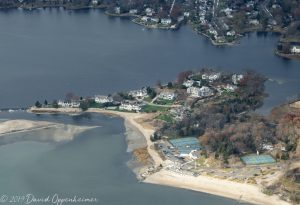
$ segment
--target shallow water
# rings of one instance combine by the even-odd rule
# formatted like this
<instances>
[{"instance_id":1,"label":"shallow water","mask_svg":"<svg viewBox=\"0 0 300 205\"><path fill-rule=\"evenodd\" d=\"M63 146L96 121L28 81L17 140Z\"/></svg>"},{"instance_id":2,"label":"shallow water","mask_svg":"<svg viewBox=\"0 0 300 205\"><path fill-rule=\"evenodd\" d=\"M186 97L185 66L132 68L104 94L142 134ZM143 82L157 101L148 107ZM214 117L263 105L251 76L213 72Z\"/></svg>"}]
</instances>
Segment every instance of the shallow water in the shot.
<instances>
[{"instance_id":1,"label":"shallow water","mask_svg":"<svg viewBox=\"0 0 300 205\"><path fill-rule=\"evenodd\" d=\"M61 198L77 196L98 198L98 202L91 204L112 205L151 205L155 204L160 205L190 205L194 204L205 205L234 205L235 201L207 194L185 190L155 185L146 184L138 182L133 172L128 168L127 163L131 158L131 154L126 152L127 146L124 134L125 132L122 119L96 115L92 115L89 119L85 118L81 119L81 123L90 125L99 124L103 126L87 131L77 136L75 140L67 143L61 143L57 144L53 143L21 142L0 146L0 160L1 164L0 175L0 193L9 196L32 194L36 197L42 197L53 196L56 192ZM22 114L25 119L38 120L41 118L34 115L26 114ZM60 121L70 122L72 117L62 115L58 117ZM57 122L53 116L42 116L48 120ZM20 114L9 114L8 118L20 117ZM76 203L79 204L88 204L86 203Z\"/></svg>"}]
</instances>

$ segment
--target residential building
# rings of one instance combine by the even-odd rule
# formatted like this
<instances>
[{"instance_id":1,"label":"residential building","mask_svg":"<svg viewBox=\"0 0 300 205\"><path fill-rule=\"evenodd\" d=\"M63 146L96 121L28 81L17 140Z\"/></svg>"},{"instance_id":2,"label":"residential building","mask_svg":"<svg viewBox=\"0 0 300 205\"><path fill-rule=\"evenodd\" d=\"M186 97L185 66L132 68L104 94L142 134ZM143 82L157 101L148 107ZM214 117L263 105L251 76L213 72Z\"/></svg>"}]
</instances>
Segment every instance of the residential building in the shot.
<instances>
[{"instance_id":1,"label":"residential building","mask_svg":"<svg viewBox=\"0 0 300 205\"><path fill-rule=\"evenodd\" d=\"M120 7L115 7L114 10L116 14L120 14L121 10Z\"/></svg>"},{"instance_id":2,"label":"residential building","mask_svg":"<svg viewBox=\"0 0 300 205\"><path fill-rule=\"evenodd\" d=\"M201 88L197 87L191 87L187 88L187 93L190 94L191 97L208 97L214 95L214 94L213 90L206 86L202 86Z\"/></svg>"},{"instance_id":3,"label":"residential building","mask_svg":"<svg viewBox=\"0 0 300 205\"><path fill-rule=\"evenodd\" d=\"M243 75L234 74L233 76L232 74L232 80L233 84L238 85L240 82L244 77Z\"/></svg>"},{"instance_id":4,"label":"residential building","mask_svg":"<svg viewBox=\"0 0 300 205\"><path fill-rule=\"evenodd\" d=\"M78 108L80 106L80 102L76 101L70 101L64 100L66 101L60 100L59 99L58 104L59 106L65 108Z\"/></svg>"},{"instance_id":5,"label":"residential building","mask_svg":"<svg viewBox=\"0 0 300 205\"><path fill-rule=\"evenodd\" d=\"M221 77L221 73L214 73L208 74L206 73L202 75L202 79L206 80L210 80L208 81L212 82L219 79Z\"/></svg>"},{"instance_id":6,"label":"residential building","mask_svg":"<svg viewBox=\"0 0 300 205\"><path fill-rule=\"evenodd\" d=\"M292 46L291 51L292 54L300 54L300 46Z\"/></svg>"},{"instance_id":7,"label":"residential building","mask_svg":"<svg viewBox=\"0 0 300 205\"><path fill-rule=\"evenodd\" d=\"M194 83L194 81L192 80L186 80L182 85L186 87L187 88L192 87Z\"/></svg>"},{"instance_id":8,"label":"residential building","mask_svg":"<svg viewBox=\"0 0 300 205\"><path fill-rule=\"evenodd\" d=\"M98 103L103 103L101 104L105 103L109 103L113 102L113 99L111 97L100 95L96 95L94 98L95 102Z\"/></svg>"},{"instance_id":9,"label":"residential building","mask_svg":"<svg viewBox=\"0 0 300 205\"><path fill-rule=\"evenodd\" d=\"M146 88L142 88L144 89L136 90L129 91L129 95L130 95L135 98L143 98L148 96L147 90Z\"/></svg>"},{"instance_id":10,"label":"residential building","mask_svg":"<svg viewBox=\"0 0 300 205\"><path fill-rule=\"evenodd\" d=\"M160 93L158 97L165 100L175 100L176 96L177 95L173 92L168 92L164 91Z\"/></svg>"},{"instance_id":11,"label":"residential building","mask_svg":"<svg viewBox=\"0 0 300 205\"><path fill-rule=\"evenodd\" d=\"M172 23L171 19L167 18L162 18L161 20L161 24L166 25L170 25Z\"/></svg>"},{"instance_id":12,"label":"residential building","mask_svg":"<svg viewBox=\"0 0 300 205\"><path fill-rule=\"evenodd\" d=\"M137 9L132 9L128 12L131 14L137 14L138 13Z\"/></svg>"},{"instance_id":13,"label":"residential building","mask_svg":"<svg viewBox=\"0 0 300 205\"><path fill-rule=\"evenodd\" d=\"M124 101L124 103L123 101L119 107L120 110L134 111L138 111L137 112L141 110L141 107L139 103L134 101Z\"/></svg>"}]
</instances>

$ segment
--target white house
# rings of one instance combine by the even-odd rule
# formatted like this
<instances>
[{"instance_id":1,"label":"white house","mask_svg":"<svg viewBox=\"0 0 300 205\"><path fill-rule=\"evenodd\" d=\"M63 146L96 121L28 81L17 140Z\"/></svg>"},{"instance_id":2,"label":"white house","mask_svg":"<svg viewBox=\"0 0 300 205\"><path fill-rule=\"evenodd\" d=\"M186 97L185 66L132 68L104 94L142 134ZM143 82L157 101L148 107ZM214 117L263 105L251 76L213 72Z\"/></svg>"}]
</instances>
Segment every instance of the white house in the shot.
<instances>
[{"instance_id":1,"label":"white house","mask_svg":"<svg viewBox=\"0 0 300 205\"><path fill-rule=\"evenodd\" d=\"M109 103L114 101L113 100L111 97L100 95L96 95L94 98L96 103L103 103L101 104L105 103Z\"/></svg>"},{"instance_id":2,"label":"white house","mask_svg":"<svg viewBox=\"0 0 300 205\"><path fill-rule=\"evenodd\" d=\"M233 76L232 74L232 80L233 84L238 85L240 82L244 77L243 75L234 74Z\"/></svg>"},{"instance_id":3,"label":"white house","mask_svg":"<svg viewBox=\"0 0 300 205\"><path fill-rule=\"evenodd\" d=\"M137 9L132 9L128 12L131 14L137 14L138 13Z\"/></svg>"},{"instance_id":4,"label":"white house","mask_svg":"<svg viewBox=\"0 0 300 205\"><path fill-rule=\"evenodd\" d=\"M228 84L223 87L226 91L232 92L236 91L236 90L238 87L234 85L233 85Z\"/></svg>"},{"instance_id":5,"label":"white house","mask_svg":"<svg viewBox=\"0 0 300 205\"><path fill-rule=\"evenodd\" d=\"M161 24L166 25L170 25L172 21L170 20L172 19L166 18L162 18L161 20Z\"/></svg>"},{"instance_id":6,"label":"white house","mask_svg":"<svg viewBox=\"0 0 300 205\"><path fill-rule=\"evenodd\" d=\"M97 5L98 4L98 0L92 0L91 4L92 2L92 5Z\"/></svg>"},{"instance_id":7,"label":"white house","mask_svg":"<svg viewBox=\"0 0 300 205\"><path fill-rule=\"evenodd\" d=\"M153 9L149 8L147 8L146 7L145 12L147 16L152 16L154 12Z\"/></svg>"},{"instance_id":8,"label":"white house","mask_svg":"<svg viewBox=\"0 0 300 205\"><path fill-rule=\"evenodd\" d=\"M263 144L262 147L262 149L271 151L272 150L274 149L274 146L270 144Z\"/></svg>"},{"instance_id":9,"label":"white house","mask_svg":"<svg viewBox=\"0 0 300 205\"><path fill-rule=\"evenodd\" d=\"M124 101L124 103L123 101L119 107L120 110L135 111L140 111L141 109L140 105L136 102L126 101Z\"/></svg>"},{"instance_id":10,"label":"white house","mask_svg":"<svg viewBox=\"0 0 300 205\"><path fill-rule=\"evenodd\" d=\"M189 17L190 15L190 13L189 12L185 12L182 14L186 17Z\"/></svg>"},{"instance_id":11,"label":"white house","mask_svg":"<svg viewBox=\"0 0 300 205\"><path fill-rule=\"evenodd\" d=\"M143 98L148 96L147 89L145 88L138 90L133 90L129 92L129 96L130 95L135 98Z\"/></svg>"},{"instance_id":12,"label":"white house","mask_svg":"<svg viewBox=\"0 0 300 205\"><path fill-rule=\"evenodd\" d=\"M158 97L165 100L175 100L176 96L177 95L173 92L161 92Z\"/></svg>"},{"instance_id":13,"label":"white house","mask_svg":"<svg viewBox=\"0 0 300 205\"><path fill-rule=\"evenodd\" d=\"M159 18L151 18L151 21L155 23L158 23L159 22Z\"/></svg>"},{"instance_id":14,"label":"white house","mask_svg":"<svg viewBox=\"0 0 300 205\"><path fill-rule=\"evenodd\" d=\"M187 93L190 94L191 97L208 97L214 95L214 94L213 90L206 86L202 86L201 88L195 87L191 87L187 88Z\"/></svg>"},{"instance_id":15,"label":"white house","mask_svg":"<svg viewBox=\"0 0 300 205\"><path fill-rule=\"evenodd\" d=\"M58 103L59 106L65 108L71 108L69 107L74 108L78 108L80 105L80 103L76 101L65 101L59 100Z\"/></svg>"},{"instance_id":16,"label":"white house","mask_svg":"<svg viewBox=\"0 0 300 205\"><path fill-rule=\"evenodd\" d=\"M210 74L204 74L202 75L202 79L206 80L210 80L208 81L212 82L219 79L221 77L221 73L212 73Z\"/></svg>"},{"instance_id":17,"label":"white house","mask_svg":"<svg viewBox=\"0 0 300 205\"><path fill-rule=\"evenodd\" d=\"M181 85L183 85L188 88L192 86L193 86L194 82L193 80L187 80Z\"/></svg>"},{"instance_id":18,"label":"white house","mask_svg":"<svg viewBox=\"0 0 300 205\"><path fill-rule=\"evenodd\" d=\"M293 46L291 49L291 53L296 54L300 54L300 46Z\"/></svg>"},{"instance_id":19,"label":"white house","mask_svg":"<svg viewBox=\"0 0 300 205\"><path fill-rule=\"evenodd\" d=\"M114 10L116 14L120 14L121 9L119 8L121 7L115 7Z\"/></svg>"},{"instance_id":20,"label":"white house","mask_svg":"<svg viewBox=\"0 0 300 205\"><path fill-rule=\"evenodd\" d=\"M144 16L140 19L144 22L147 22L149 18L150 17Z\"/></svg>"},{"instance_id":21,"label":"white house","mask_svg":"<svg viewBox=\"0 0 300 205\"><path fill-rule=\"evenodd\" d=\"M200 94L200 88L198 87L188 87L187 89L187 93L190 94L191 97L200 97L199 92Z\"/></svg>"},{"instance_id":22,"label":"white house","mask_svg":"<svg viewBox=\"0 0 300 205\"><path fill-rule=\"evenodd\" d=\"M236 34L237 33L233 30L231 31L229 31L225 34L228 36L235 36Z\"/></svg>"}]
</instances>

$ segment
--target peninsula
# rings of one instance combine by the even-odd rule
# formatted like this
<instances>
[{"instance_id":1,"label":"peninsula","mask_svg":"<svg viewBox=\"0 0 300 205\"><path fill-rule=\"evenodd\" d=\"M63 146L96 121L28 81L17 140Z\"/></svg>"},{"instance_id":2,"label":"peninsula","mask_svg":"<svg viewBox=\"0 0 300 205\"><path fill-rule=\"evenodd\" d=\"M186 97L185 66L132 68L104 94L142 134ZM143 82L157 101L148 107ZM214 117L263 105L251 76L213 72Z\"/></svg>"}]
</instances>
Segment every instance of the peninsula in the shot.
<instances>
[{"instance_id":1,"label":"peninsula","mask_svg":"<svg viewBox=\"0 0 300 205\"><path fill-rule=\"evenodd\" d=\"M107 96L99 95L89 98L78 97L73 94L68 94L65 100L54 100L51 104L46 101L42 104L38 101L27 111L35 113L56 113L79 114L83 112L88 112L120 116L136 128L146 139L145 149L133 151L136 159L142 162L147 162L144 168L140 170L137 177L144 182L171 186L209 193L252 203L266 205L281 205L299 203L300 195L299 173L300 141L299 126L300 110L298 102L286 104L274 109L269 116L261 116L253 112L257 108L262 105L265 94L264 89L265 78L257 73L249 71L242 74L223 72L207 69L202 69L195 71L187 71L178 74L176 81L165 84L158 83L155 87L147 87L137 90L122 92Z\"/></svg>"}]
</instances>

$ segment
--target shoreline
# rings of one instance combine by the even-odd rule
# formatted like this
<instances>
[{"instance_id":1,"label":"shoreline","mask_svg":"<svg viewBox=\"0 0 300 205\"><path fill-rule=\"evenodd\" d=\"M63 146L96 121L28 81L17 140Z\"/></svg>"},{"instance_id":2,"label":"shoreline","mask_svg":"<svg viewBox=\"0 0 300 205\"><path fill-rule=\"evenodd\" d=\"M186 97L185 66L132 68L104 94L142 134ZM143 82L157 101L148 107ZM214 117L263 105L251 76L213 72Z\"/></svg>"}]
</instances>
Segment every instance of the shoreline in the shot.
<instances>
[{"instance_id":1,"label":"shoreline","mask_svg":"<svg viewBox=\"0 0 300 205\"><path fill-rule=\"evenodd\" d=\"M279 199L279 197L275 195L270 196L263 193L262 194L261 187L249 184L236 182L202 175L196 177L194 176L182 175L166 169L167 168L163 168L150 175L143 178L145 178L142 182L153 184L168 186L201 192L245 202L261 205L291 205L290 203ZM108 110L94 108L90 108L86 113L97 113L107 115L117 116L122 118L133 126L146 138L147 150L153 161L156 169L168 162L163 161L157 152L153 148L154 143L150 139L151 135L156 131L148 127L147 128L137 121L138 119L142 119L150 114L138 113L130 113ZM71 112L73 110L58 109L55 113L70 114L77 112L76 108ZM32 108L27 112L38 113L54 113L41 109L36 109Z\"/></svg>"}]
</instances>

